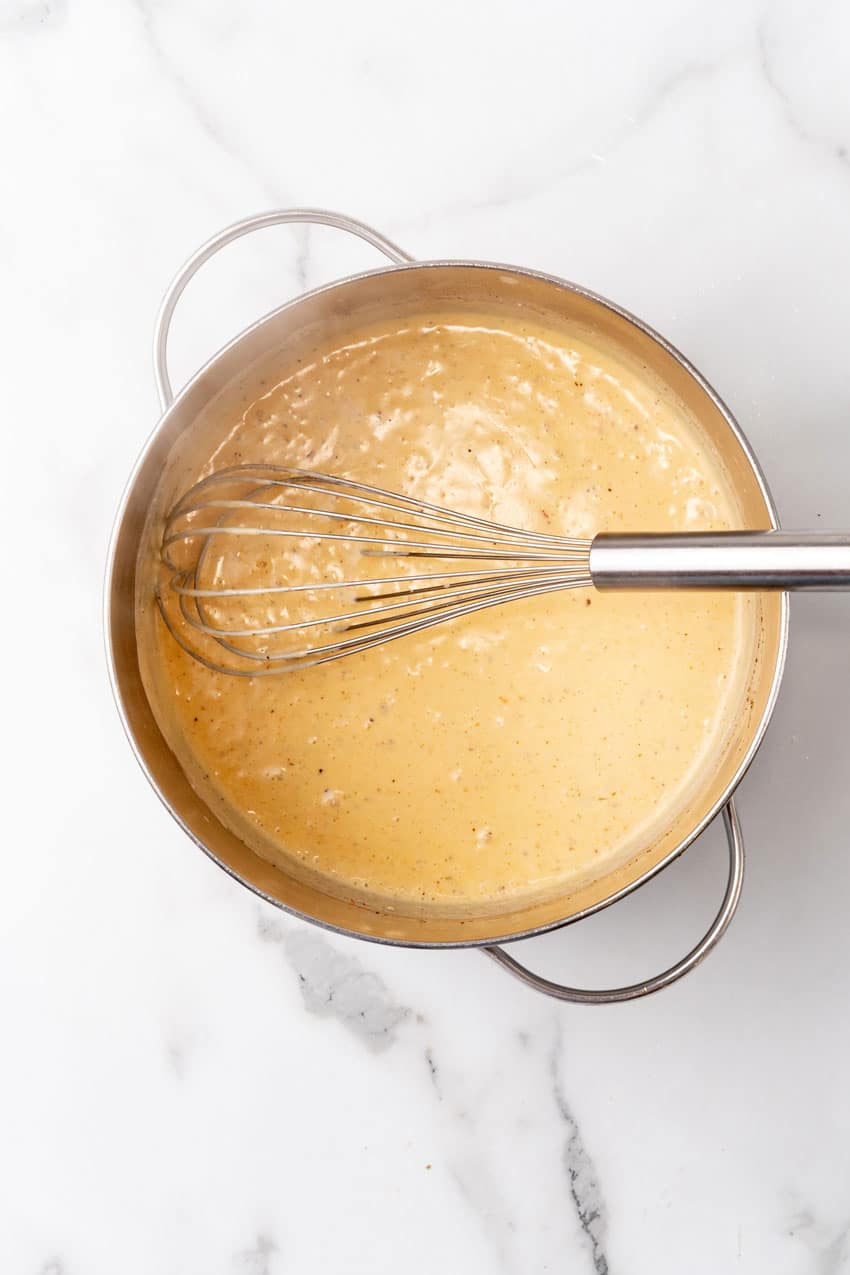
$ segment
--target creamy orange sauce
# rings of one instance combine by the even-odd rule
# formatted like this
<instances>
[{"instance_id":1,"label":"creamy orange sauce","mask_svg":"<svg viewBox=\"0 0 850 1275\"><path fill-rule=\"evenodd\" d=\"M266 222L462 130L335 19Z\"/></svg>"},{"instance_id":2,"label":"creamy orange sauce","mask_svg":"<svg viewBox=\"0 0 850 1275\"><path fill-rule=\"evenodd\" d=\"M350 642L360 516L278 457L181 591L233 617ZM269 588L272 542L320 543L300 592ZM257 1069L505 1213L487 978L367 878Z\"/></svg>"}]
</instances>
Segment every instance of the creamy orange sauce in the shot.
<instances>
[{"instance_id":1,"label":"creamy orange sauce","mask_svg":"<svg viewBox=\"0 0 850 1275\"><path fill-rule=\"evenodd\" d=\"M683 809L741 705L754 621L751 600L736 594L601 594L585 589L512 603L335 663L274 678L232 678L210 671L186 656L151 612L148 590L139 627L142 668L160 724L198 789L261 856L323 880L328 890L400 912L439 909L493 910L572 888L639 853ZM421 322L365 329L345 345L317 349L236 420L204 470L251 461L325 470L529 530L590 538L598 530L718 529L741 525L728 480L682 408L644 374L576 336L491 316L431 315ZM307 557L303 578L320 580L339 568L341 551L325 545Z\"/></svg>"}]
</instances>

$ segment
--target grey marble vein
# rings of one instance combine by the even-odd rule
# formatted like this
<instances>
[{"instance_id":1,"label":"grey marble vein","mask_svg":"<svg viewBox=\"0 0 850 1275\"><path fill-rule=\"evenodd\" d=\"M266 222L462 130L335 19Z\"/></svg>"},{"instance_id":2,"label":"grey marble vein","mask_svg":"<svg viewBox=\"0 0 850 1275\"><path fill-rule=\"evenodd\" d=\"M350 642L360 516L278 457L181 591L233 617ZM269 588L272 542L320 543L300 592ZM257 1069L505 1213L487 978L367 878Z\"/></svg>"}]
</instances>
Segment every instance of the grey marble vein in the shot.
<instances>
[{"instance_id":1,"label":"grey marble vein","mask_svg":"<svg viewBox=\"0 0 850 1275\"><path fill-rule=\"evenodd\" d=\"M4 3L0 3L0 31L21 31L62 26L68 17L68 0L23 0L17 4L14 0L8 0Z\"/></svg>"},{"instance_id":2,"label":"grey marble vein","mask_svg":"<svg viewBox=\"0 0 850 1275\"><path fill-rule=\"evenodd\" d=\"M842 1272L850 1270L850 1219L835 1231L827 1225L813 1207L798 1203L786 1224L786 1233L789 1238L796 1239L808 1249L812 1264L810 1268L814 1275L838 1275Z\"/></svg>"},{"instance_id":3,"label":"grey marble vein","mask_svg":"<svg viewBox=\"0 0 850 1275\"><path fill-rule=\"evenodd\" d=\"M847 1271L850 1267L850 1222L847 1222L831 1242L822 1250L821 1255L820 1275L838 1275L842 1270Z\"/></svg>"},{"instance_id":4,"label":"grey marble vein","mask_svg":"<svg viewBox=\"0 0 850 1275\"><path fill-rule=\"evenodd\" d=\"M175 1041L169 1041L166 1046L166 1056L170 1068L178 1080L182 1080L185 1073L185 1056L182 1047Z\"/></svg>"},{"instance_id":5,"label":"grey marble vein","mask_svg":"<svg viewBox=\"0 0 850 1275\"><path fill-rule=\"evenodd\" d=\"M377 1052L390 1047L396 1039L397 1029L411 1011L398 1003L381 978L368 969L356 958L336 950L320 932L304 925L287 927L260 914L260 936L266 940L279 942L285 957L298 979L305 1006L311 1013L335 1018L371 1049Z\"/></svg>"},{"instance_id":6,"label":"grey marble vein","mask_svg":"<svg viewBox=\"0 0 850 1275\"><path fill-rule=\"evenodd\" d=\"M252 1247L237 1254L235 1258L234 1269L234 1274L245 1275L274 1275L275 1269L277 1265L276 1256L279 1252L278 1245L268 1235L258 1234Z\"/></svg>"},{"instance_id":7,"label":"grey marble vein","mask_svg":"<svg viewBox=\"0 0 850 1275\"><path fill-rule=\"evenodd\" d=\"M504 1198L499 1181L484 1161L476 1160L467 1164L457 1164L451 1172L460 1193L483 1224L485 1237L497 1263L495 1269L503 1275L522 1275L522 1265L517 1266L512 1257L512 1251L515 1241L516 1228L510 1212L510 1201Z\"/></svg>"},{"instance_id":8,"label":"grey marble vein","mask_svg":"<svg viewBox=\"0 0 850 1275\"><path fill-rule=\"evenodd\" d=\"M198 1043L202 1038L202 1029L179 1019L168 1024L163 1030L163 1044L168 1070L178 1083L182 1083L190 1076Z\"/></svg>"},{"instance_id":9,"label":"grey marble vein","mask_svg":"<svg viewBox=\"0 0 850 1275\"><path fill-rule=\"evenodd\" d=\"M190 1068L195 1042L186 1034L173 1031L165 1041L165 1052L169 1070L178 1082L183 1082L186 1078Z\"/></svg>"},{"instance_id":10,"label":"grey marble vein","mask_svg":"<svg viewBox=\"0 0 850 1275\"><path fill-rule=\"evenodd\" d=\"M609 1275L609 1265L605 1249L607 1222L605 1206L593 1161L584 1143L578 1122L564 1094L560 1078L562 1046L560 1032L550 1056L550 1071L556 1107L568 1131L563 1157L571 1197L579 1223L589 1246L595 1275Z\"/></svg>"},{"instance_id":11,"label":"grey marble vein","mask_svg":"<svg viewBox=\"0 0 850 1275\"><path fill-rule=\"evenodd\" d=\"M781 82L775 65L774 42L771 36L769 16L763 19L757 30L757 39L759 67L767 86L780 105L785 122L800 141L809 146L816 146L836 161L845 169L850 171L850 143L842 141L837 142L811 129L801 120L790 95Z\"/></svg>"},{"instance_id":12,"label":"grey marble vein","mask_svg":"<svg viewBox=\"0 0 850 1275\"><path fill-rule=\"evenodd\" d=\"M424 1057L430 1079L436 1095L439 1101L443 1100L439 1076L439 1070L432 1049L429 1047L424 1050Z\"/></svg>"},{"instance_id":13,"label":"grey marble vein","mask_svg":"<svg viewBox=\"0 0 850 1275\"><path fill-rule=\"evenodd\" d=\"M552 169L545 174L514 182L502 191L490 191L485 197L459 201L433 209L423 218L408 219L398 224L401 235L434 221L456 216L474 215L515 206L553 192L575 177L592 170L608 160L640 130L650 124L670 100L695 81L715 75L721 67L721 62L691 61L655 84L652 90L625 121L564 167ZM392 233L396 233L396 223L387 227Z\"/></svg>"},{"instance_id":14,"label":"grey marble vein","mask_svg":"<svg viewBox=\"0 0 850 1275\"><path fill-rule=\"evenodd\" d=\"M266 199L274 206L286 201L276 184L257 171L247 160L242 149L207 103L204 97L197 92L180 68L171 57L159 34L156 19L156 6L152 0L133 0L140 15L146 42L158 67L192 117L211 143L225 156L245 171Z\"/></svg>"}]
</instances>

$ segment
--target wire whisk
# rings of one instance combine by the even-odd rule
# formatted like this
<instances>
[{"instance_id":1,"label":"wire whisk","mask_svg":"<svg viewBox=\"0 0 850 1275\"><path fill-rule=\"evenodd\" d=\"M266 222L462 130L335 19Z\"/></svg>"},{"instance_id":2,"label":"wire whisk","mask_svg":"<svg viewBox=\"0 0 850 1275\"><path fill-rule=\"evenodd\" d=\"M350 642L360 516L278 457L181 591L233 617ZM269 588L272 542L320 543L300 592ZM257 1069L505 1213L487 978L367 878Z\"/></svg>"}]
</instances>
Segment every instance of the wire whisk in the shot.
<instances>
[{"instance_id":1,"label":"wire whisk","mask_svg":"<svg viewBox=\"0 0 850 1275\"><path fill-rule=\"evenodd\" d=\"M214 671L255 678L305 668L349 656L499 604L570 589L850 589L850 536L844 533L750 531L662 534L599 534L591 540L521 530L338 476L281 466L245 464L222 469L197 482L172 508L166 520L161 543L162 578L156 585L156 602L168 630L186 652Z\"/></svg>"},{"instance_id":2,"label":"wire whisk","mask_svg":"<svg viewBox=\"0 0 850 1275\"><path fill-rule=\"evenodd\" d=\"M173 636L188 653L215 671L254 676L302 668L340 658L503 602L590 584L589 541L521 531L376 487L327 474L277 466L241 465L220 470L196 483L171 509L163 531L161 557L169 576L155 591L160 613ZM368 568L382 559L384 571L370 572Z\"/></svg>"}]
</instances>

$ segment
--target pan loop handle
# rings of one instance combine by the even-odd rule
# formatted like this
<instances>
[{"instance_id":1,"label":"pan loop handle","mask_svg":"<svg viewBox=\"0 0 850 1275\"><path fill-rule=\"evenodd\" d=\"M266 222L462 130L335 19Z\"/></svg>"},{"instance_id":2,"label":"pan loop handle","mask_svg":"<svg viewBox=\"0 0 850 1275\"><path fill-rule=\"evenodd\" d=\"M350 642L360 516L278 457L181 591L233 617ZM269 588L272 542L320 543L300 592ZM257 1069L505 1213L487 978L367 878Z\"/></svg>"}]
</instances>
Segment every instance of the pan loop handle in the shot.
<instances>
[{"instance_id":1,"label":"pan loop handle","mask_svg":"<svg viewBox=\"0 0 850 1275\"><path fill-rule=\"evenodd\" d=\"M634 1000L667 987L697 966L724 934L736 910L740 897L744 871L744 845L739 821L734 804L731 799L723 809L723 821L727 838L729 858L729 874L725 893L719 911L702 939L686 956L657 976L643 982L617 988L593 990L580 989L554 982L534 973L499 946L484 947L485 953L518 979L533 989L560 1000L583 1004L605 1004Z\"/></svg>"},{"instance_id":2,"label":"pan loop handle","mask_svg":"<svg viewBox=\"0 0 850 1275\"><path fill-rule=\"evenodd\" d=\"M249 217L226 228L204 243L186 262L173 279L164 297L155 323L153 346L154 372L157 391L163 412L173 401L174 395L167 367L167 343L172 318L176 305L186 286L201 266L227 244L253 231L280 224L315 224L329 226L353 234L375 247L394 263L400 265L411 262L414 258L368 225L335 212L317 209L286 209L267 212Z\"/></svg>"}]
</instances>

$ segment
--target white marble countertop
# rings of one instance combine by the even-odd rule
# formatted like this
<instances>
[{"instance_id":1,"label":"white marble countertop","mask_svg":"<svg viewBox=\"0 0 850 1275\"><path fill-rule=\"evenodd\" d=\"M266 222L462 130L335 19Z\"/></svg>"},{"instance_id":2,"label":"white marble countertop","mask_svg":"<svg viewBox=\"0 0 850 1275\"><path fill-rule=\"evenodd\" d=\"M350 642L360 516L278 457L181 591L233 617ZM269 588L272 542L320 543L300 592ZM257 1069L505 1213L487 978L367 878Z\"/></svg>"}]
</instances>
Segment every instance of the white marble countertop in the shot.
<instances>
[{"instance_id":1,"label":"white marble countertop","mask_svg":"<svg viewBox=\"0 0 850 1275\"><path fill-rule=\"evenodd\" d=\"M279 4L274 0L0 0L0 241L7 536L3 635L6 822L0 900L0 1273L7 1275L311 1275L315 1272L622 1275L833 1275L850 1268L850 830L850 599L795 599L786 682L770 734L739 794L750 859L742 908L717 952L681 984L646 1001L602 1010L563 1006L527 991L478 954L386 950L327 935L259 903L192 848L149 789L124 740L107 685L100 629L101 576L111 520L132 461L158 415L148 355L153 314L171 273L204 237L248 212L295 203L340 208L373 223L418 256L472 256L540 267L584 283L638 313L688 353L730 403L761 457L786 526L848 526L850 448L850 11L840 3L674 0L610 3ZM722 834L716 828L653 884L598 918L524 946L522 955L551 975L592 984L647 976L684 951L714 912L725 879ZM301 289L376 261L366 246L341 244L330 231L275 230L234 247L193 286L174 328L177 380L254 317Z\"/></svg>"}]
</instances>

